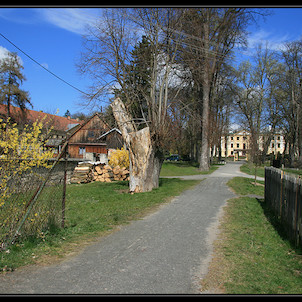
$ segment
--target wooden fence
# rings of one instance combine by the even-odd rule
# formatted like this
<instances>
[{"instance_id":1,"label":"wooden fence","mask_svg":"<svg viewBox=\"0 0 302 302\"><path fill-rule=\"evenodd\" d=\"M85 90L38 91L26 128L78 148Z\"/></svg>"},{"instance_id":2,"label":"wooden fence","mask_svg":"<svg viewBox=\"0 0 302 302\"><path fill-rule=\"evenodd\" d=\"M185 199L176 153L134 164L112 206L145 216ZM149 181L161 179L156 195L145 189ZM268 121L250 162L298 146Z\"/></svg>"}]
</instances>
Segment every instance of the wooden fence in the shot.
<instances>
[{"instance_id":1,"label":"wooden fence","mask_svg":"<svg viewBox=\"0 0 302 302\"><path fill-rule=\"evenodd\" d=\"M302 247L302 180L298 176L296 177L285 173L281 170L273 167L265 167L265 201L279 219L284 230L288 238L298 246Z\"/></svg>"}]
</instances>

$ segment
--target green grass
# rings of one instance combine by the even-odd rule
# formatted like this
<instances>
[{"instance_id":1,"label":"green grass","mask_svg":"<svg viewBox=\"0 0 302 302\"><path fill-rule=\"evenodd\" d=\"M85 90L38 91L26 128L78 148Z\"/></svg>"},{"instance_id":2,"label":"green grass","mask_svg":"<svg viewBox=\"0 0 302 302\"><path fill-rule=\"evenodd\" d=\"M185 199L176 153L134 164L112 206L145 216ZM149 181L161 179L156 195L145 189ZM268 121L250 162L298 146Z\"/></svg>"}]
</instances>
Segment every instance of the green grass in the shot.
<instances>
[{"instance_id":1,"label":"green grass","mask_svg":"<svg viewBox=\"0 0 302 302\"><path fill-rule=\"evenodd\" d=\"M160 179L160 187L147 193L131 194L128 193L128 182L119 182L107 183L95 182L87 184L76 184L67 186L66 205L66 227L62 229L55 227L47 231L39 238L30 238L25 241L17 243L9 248L8 250L0 253L0 271L8 271L27 264L42 261L46 261L52 257L61 257L82 245L88 240L92 240L106 234L117 225L124 224L134 219L138 219L172 197L178 195L183 191L197 184L198 181L191 180L169 179Z\"/></svg>"},{"instance_id":2,"label":"green grass","mask_svg":"<svg viewBox=\"0 0 302 302\"><path fill-rule=\"evenodd\" d=\"M240 171L250 175L255 175L255 165L251 163L245 163L247 164L243 164L240 168ZM265 166L268 166L266 165L256 166L256 172L257 176L261 177L265 177ZM301 177L302 173L302 170L300 169L294 169L286 168L282 170L286 172L286 173L293 174L297 176L300 175Z\"/></svg>"},{"instance_id":3,"label":"green grass","mask_svg":"<svg viewBox=\"0 0 302 302\"><path fill-rule=\"evenodd\" d=\"M264 195L264 187L260 185L254 185L254 179L247 178L241 177L235 177L228 181L227 185L231 187L238 195L247 195L251 194L260 195ZM260 184L264 185L264 181L261 181L257 180L257 184Z\"/></svg>"},{"instance_id":4,"label":"green grass","mask_svg":"<svg viewBox=\"0 0 302 302\"><path fill-rule=\"evenodd\" d=\"M283 171L287 172L285 173L294 174L296 176L301 176L302 174L302 170L300 169L283 169Z\"/></svg>"},{"instance_id":5,"label":"green grass","mask_svg":"<svg viewBox=\"0 0 302 302\"><path fill-rule=\"evenodd\" d=\"M251 175L255 175L255 165L251 163L248 163L241 165L240 170L242 172ZM259 177L264 177L264 166L257 166L256 169L256 175Z\"/></svg>"},{"instance_id":6,"label":"green grass","mask_svg":"<svg viewBox=\"0 0 302 302\"><path fill-rule=\"evenodd\" d=\"M211 165L209 171L199 171L198 169L198 165L197 163L185 162L164 162L161 171L160 176L177 176L192 175L209 174L216 170L219 166L217 165Z\"/></svg>"},{"instance_id":7,"label":"green grass","mask_svg":"<svg viewBox=\"0 0 302 302\"><path fill-rule=\"evenodd\" d=\"M219 265L224 267L223 279L225 292L229 294L301 294L302 290L302 261L301 254L293 248L289 242L283 238L282 234L274 216L263 201L255 198L245 197L230 199L225 210L224 220L221 226L221 233L217 253L222 255L220 260ZM228 183L237 193L242 195L249 194L259 194L258 189L247 181L238 178ZM242 186L237 186L239 182Z\"/></svg>"}]
</instances>

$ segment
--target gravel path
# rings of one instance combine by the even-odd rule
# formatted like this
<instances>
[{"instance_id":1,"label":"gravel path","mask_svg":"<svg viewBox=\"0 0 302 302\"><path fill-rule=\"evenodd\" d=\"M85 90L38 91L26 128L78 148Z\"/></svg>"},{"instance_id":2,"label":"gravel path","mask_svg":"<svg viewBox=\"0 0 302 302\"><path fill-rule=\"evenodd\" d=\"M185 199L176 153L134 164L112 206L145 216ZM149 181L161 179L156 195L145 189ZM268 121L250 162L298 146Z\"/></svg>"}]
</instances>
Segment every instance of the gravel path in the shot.
<instances>
[{"instance_id":1,"label":"gravel path","mask_svg":"<svg viewBox=\"0 0 302 302\"><path fill-rule=\"evenodd\" d=\"M240 163L228 163L209 175L186 176L182 178L206 178L193 189L185 191L171 202L162 206L158 211L142 219L121 227L121 230L111 234L86 248L78 255L55 264L43 267L39 266L31 266L0 276L0 294L10 293L53 294L190 294L199 293L199 287L200 281L206 273L208 264L211 258L212 243L215 238L215 233L218 223L218 219L222 212L222 207L227 199L234 197L234 193L229 190L225 183L234 176L245 176L239 170Z\"/></svg>"}]
</instances>

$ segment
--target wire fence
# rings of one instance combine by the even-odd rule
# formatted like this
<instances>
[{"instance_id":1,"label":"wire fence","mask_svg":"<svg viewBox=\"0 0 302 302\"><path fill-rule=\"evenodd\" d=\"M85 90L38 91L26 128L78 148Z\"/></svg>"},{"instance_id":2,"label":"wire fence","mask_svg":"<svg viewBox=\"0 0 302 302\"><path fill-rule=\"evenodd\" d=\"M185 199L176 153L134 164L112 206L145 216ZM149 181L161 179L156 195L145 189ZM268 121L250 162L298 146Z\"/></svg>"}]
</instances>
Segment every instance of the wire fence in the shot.
<instances>
[{"instance_id":1,"label":"wire fence","mask_svg":"<svg viewBox=\"0 0 302 302\"><path fill-rule=\"evenodd\" d=\"M65 215L65 201L67 177L67 172L71 173L76 163L69 165L67 158L63 158L66 145L63 151L56 159L48 161L47 166L39 166L38 163L29 169L21 173L16 174L12 173L1 190L5 197L1 199L0 216L0 251L6 249L8 246L31 236L43 238L46 231L52 228L64 227ZM9 160L0 160L0 182L3 181L3 173L8 173L10 164ZM21 165L24 164L24 160L19 159L17 164Z\"/></svg>"}]
</instances>

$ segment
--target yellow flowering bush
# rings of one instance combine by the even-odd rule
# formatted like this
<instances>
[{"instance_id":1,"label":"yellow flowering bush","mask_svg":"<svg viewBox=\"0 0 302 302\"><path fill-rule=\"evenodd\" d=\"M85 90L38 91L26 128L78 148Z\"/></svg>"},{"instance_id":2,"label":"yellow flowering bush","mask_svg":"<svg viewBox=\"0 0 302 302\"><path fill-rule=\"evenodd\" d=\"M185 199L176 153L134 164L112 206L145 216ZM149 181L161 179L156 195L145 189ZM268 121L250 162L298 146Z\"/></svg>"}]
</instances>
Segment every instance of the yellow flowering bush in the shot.
<instances>
[{"instance_id":1,"label":"yellow flowering bush","mask_svg":"<svg viewBox=\"0 0 302 302\"><path fill-rule=\"evenodd\" d=\"M120 166L121 168L126 167L124 168L129 169L129 152L122 147L120 150L118 149L114 151L112 151L110 156L109 159L109 165L113 167Z\"/></svg>"},{"instance_id":2,"label":"yellow flowering bush","mask_svg":"<svg viewBox=\"0 0 302 302\"><path fill-rule=\"evenodd\" d=\"M34 167L44 167L48 168L47 159L52 158L53 150L46 150L43 144L44 137L42 134L42 129L43 125L42 122L34 122L32 126L26 125L22 131L18 129L17 124L10 123L9 119L5 122L0 118L0 195L0 209L4 204L6 199L8 198L9 190L8 182L16 176Z\"/></svg>"},{"instance_id":3,"label":"yellow flowering bush","mask_svg":"<svg viewBox=\"0 0 302 302\"><path fill-rule=\"evenodd\" d=\"M48 159L53 157L53 151L45 148L43 142L50 132L42 134L43 120L40 122L35 122L31 125L25 125L22 129L8 119L7 121L0 119L0 249L7 235L12 234L16 225L24 213L28 203L37 187L34 187L36 178L41 177L32 170L40 167L47 168L52 167L48 163ZM34 211L32 219L38 219L38 213Z\"/></svg>"}]
</instances>

